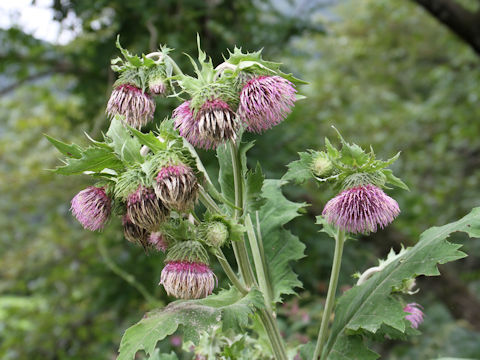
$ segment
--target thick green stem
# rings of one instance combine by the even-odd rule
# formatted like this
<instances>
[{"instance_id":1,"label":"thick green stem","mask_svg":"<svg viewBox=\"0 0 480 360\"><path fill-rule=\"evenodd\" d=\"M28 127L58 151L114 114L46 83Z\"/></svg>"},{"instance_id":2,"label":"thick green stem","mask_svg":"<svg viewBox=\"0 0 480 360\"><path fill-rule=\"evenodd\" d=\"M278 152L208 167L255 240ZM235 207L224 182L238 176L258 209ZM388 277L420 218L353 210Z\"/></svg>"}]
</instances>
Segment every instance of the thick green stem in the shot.
<instances>
[{"instance_id":1,"label":"thick green stem","mask_svg":"<svg viewBox=\"0 0 480 360\"><path fill-rule=\"evenodd\" d=\"M216 256L227 276L236 288L244 295L248 293L248 291L237 276L234 271L231 267L221 249L217 249L216 252Z\"/></svg>"},{"instance_id":2,"label":"thick green stem","mask_svg":"<svg viewBox=\"0 0 480 360\"><path fill-rule=\"evenodd\" d=\"M259 313L261 321L272 346L272 350L274 354L275 360L287 360L286 350L284 345L283 338L282 338L278 328L276 322L271 313L262 308Z\"/></svg>"},{"instance_id":3,"label":"thick green stem","mask_svg":"<svg viewBox=\"0 0 480 360\"><path fill-rule=\"evenodd\" d=\"M234 217L237 221L242 216L244 183L238 149L235 143L232 140L229 144L231 153L233 174L234 178L235 198L235 203L236 209L234 209ZM244 238L240 241L232 243L239 267L247 287L250 287L256 283L255 279L246 248Z\"/></svg>"},{"instance_id":4,"label":"thick green stem","mask_svg":"<svg viewBox=\"0 0 480 360\"><path fill-rule=\"evenodd\" d=\"M272 300L271 291L269 285L269 280L267 277L267 270L265 260L262 256L258 239L255 233L254 227L249 214L247 214L245 220L245 224L254 262L260 289L263 294L265 300L267 311L272 314Z\"/></svg>"},{"instance_id":5,"label":"thick green stem","mask_svg":"<svg viewBox=\"0 0 480 360\"><path fill-rule=\"evenodd\" d=\"M341 265L344 241L345 241L345 232L339 229L335 241L335 250L327 297L324 310L322 317L321 325L313 357L313 360L317 360L323 349L327 336L328 325L335 301L335 297L338 281Z\"/></svg>"}]
</instances>

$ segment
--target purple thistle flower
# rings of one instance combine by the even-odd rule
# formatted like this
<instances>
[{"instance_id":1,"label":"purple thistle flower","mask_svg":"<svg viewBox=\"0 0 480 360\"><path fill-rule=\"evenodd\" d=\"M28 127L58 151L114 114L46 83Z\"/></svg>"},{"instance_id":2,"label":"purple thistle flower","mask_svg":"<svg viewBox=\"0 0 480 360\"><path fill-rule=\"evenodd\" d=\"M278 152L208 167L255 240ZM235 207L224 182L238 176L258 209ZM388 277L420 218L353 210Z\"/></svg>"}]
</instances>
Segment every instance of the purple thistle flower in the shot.
<instances>
[{"instance_id":1,"label":"purple thistle flower","mask_svg":"<svg viewBox=\"0 0 480 360\"><path fill-rule=\"evenodd\" d=\"M397 202L386 194L378 187L369 184L367 185L354 187L343 191L327 203L322 213L325 217L328 223L334 225L343 230L353 233L363 233L376 232L378 227L383 228L390 224L400 212Z\"/></svg>"},{"instance_id":2,"label":"purple thistle flower","mask_svg":"<svg viewBox=\"0 0 480 360\"><path fill-rule=\"evenodd\" d=\"M153 94L158 96L162 96L166 95L167 89L167 87L163 79L159 78L155 78L149 82L149 91Z\"/></svg>"},{"instance_id":3,"label":"purple thistle flower","mask_svg":"<svg viewBox=\"0 0 480 360\"><path fill-rule=\"evenodd\" d=\"M214 288L217 284L217 279L215 275L208 265L202 263L183 261L172 261L167 263L161 273L161 278L160 282L164 287L168 295L183 299L196 299L203 298L211 294Z\"/></svg>"},{"instance_id":4,"label":"purple thistle flower","mask_svg":"<svg viewBox=\"0 0 480 360\"><path fill-rule=\"evenodd\" d=\"M151 233L148 239L148 243L153 246L156 250L163 252L167 251L168 246L168 242L167 241L161 232L155 232Z\"/></svg>"},{"instance_id":5,"label":"purple thistle flower","mask_svg":"<svg viewBox=\"0 0 480 360\"><path fill-rule=\"evenodd\" d=\"M120 115L124 116L124 121L129 125L135 128L139 129L153 119L155 108L155 102L151 97L136 86L124 83L115 87L108 102L106 111L109 117L113 118L116 115Z\"/></svg>"},{"instance_id":6,"label":"purple thistle flower","mask_svg":"<svg viewBox=\"0 0 480 360\"><path fill-rule=\"evenodd\" d=\"M147 230L137 225L132 222L126 213L122 218L122 222L124 234L124 237L129 241L136 244L141 244L139 245L143 246L145 250L147 246L148 232Z\"/></svg>"},{"instance_id":7,"label":"purple thistle flower","mask_svg":"<svg viewBox=\"0 0 480 360\"><path fill-rule=\"evenodd\" d=\"M140 185L134 192L127 197L127 214L129 218L134 224L150 231L155 231L159 228L160 223L164 221L168 213L168 210L157 197L153 189Z\"/></svg>"},{"instance_id":8,"label":"purple thistle flower","mask_svg":"<svg viewBox=\"0 0 480 360\"><path fill-rule=\"evenodd\" d=\"M273 127L281 123L292 110L296 99L295 95L296 91L293 84L289 81L279 76L259 76L248 81L244 86L240 95L240 102L238 110L239 117L247 126L247 131L260 133Z\"/></svg>"},{"instance_id":9,"label":"purple thistle flower","mask_svg":"<svg viewBox=\"0 0 480 360\"><path fill-rule=\"evenodd\" d=\"M198 183L195 175L190 167L184 164L180 164L176 165L172 165L161 168L155 179L154 188L157 195L166 206L174 210L185 211L192 208L197 197L198 189Z\"/></svg>"},{"instance_id":10,"label":"purple thistle flower","mask_svg":"<svg viewBox=\"0 0 480 360\"><path fill-rule=\"evenodd\" d=\"M195 146L206 149L215 149L218 145L227 141L235 139L239 126L234 113L226 102L219 99L206 100L195 115L190 106L192 102L186 101L174 110L173 115L175 119L175 126L179 131L181 136L186 138L188 142Z\"/></svg>"},{"instance_id":11,"label":"purple thistle flower","mask_svg":"<svg viewBox=\"0 0 480 360\"><path fill-rule=\"evenodd\" d=\"M422 307L419 304L415 303L409 303L404 307L403 311L409 314L405 316L405 319L409 321L411 324L413 328L417 329L420 324L423 323L423 318L424 314L420 308Z\"/></svg>"},{"instance_id":12,"label":"purple thistle flower","mask_svg":"<svg viewBox=\"0 0 480 360\"><path fill-rule=\"evenodd\" d=\"M86 229L93 231L99 230L103 228L111 213L111 199L107 196L104 188L91 186L79 192L71 201L71 211L76 218L82 225Z\"/></svg>"}]
</instances>

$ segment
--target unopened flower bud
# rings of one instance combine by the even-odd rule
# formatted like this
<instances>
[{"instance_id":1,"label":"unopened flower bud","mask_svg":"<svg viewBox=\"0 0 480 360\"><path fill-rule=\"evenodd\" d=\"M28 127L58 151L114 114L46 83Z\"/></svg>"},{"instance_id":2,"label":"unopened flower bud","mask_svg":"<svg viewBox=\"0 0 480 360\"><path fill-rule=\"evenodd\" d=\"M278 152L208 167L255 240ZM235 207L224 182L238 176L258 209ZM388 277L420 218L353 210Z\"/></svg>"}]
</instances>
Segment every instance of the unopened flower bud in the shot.
<instances>
[{"instance_id":1,"label":"unopened flower bud","mask_svg":"<svg viewBox=\"0 0 480 360\"><path fill-rule=\"evenodd\" d=\"M247 131L260 133L273 127L281 123L292 110L296 99L295 95L296 91L292 83L280 76L258 76L248 81L244 86L240 95L240 102L238 110L239 117L247 126Z\"/></svg>"},{"instance_id":2,"label":"unopened flower bud","mask_svg":"<svg viewBox=\"0 0 480 360\"><path fill-rule=\"evenodd\" d=\"M326 154L324 152L320 152L313 160L311 167L312 171L316 176L323 177L330 175L333 169L333 165Z\"/></svg>"},{"instance_id":3,"label":"unopened flower bud","mask_svg":"<svg viewBox=\"0 0 480 360\"><path fill-rule=\"evenodd\" d=\"M416 303L409 303L403 308L404 312L408 313L405 317L405 319L409 321L411 324L413 328L417 329L422 322L423 324L423 320L424 314L421 309L420 305Z\"/></svg>"},{"instance_id":4,"label":"unopened flower bud","mask_svg":"<svg viewBox=\"0 0 480 360\"><path fill-rule=\"evenodd\" d=\"M383 228L390 224L400 212L397 202L386 194L378 187L371 185L366 185L347 189L343 191L327 203L322 213L329 224L335 225L339 229L353 233L363 233L376 232L378 227Z\"/></svg>"},{"instance_id":5,"label":"unopened flower bud","mask_svg":"<svg viewBox=\"0 0 480 360\"><path fill-rule=\"evenodd\" d=\"M229 237L229 231L227 227L223 222L218 221L209 222L204 224L201 229L202 237L205 243L210 246L215 247L219 247L223 246Z\"/></svg>"},{"instance_id":6,"label":"unopened flower bud","mask_svg":"<svg viewBox=\"0 0 480 360\"><path fill-rule=\"evenodd\" d=\"M198 183L195 175L190 167L181 163L179 164L162 167L155 178L154 187L156 194L167 207L180 212L184 212L192 208L197 198L198 192Z\"/></svg>"},{"instance_id":7,"label":"unopened flower bud","mask_svg":"<svg viewBox=\"0 0 480 360\"><path fill-rule=\"evenodd\" d=\"M155 193L154 189L140 185L137 190L127 196L127 212L128 216L133 223L150 231L156 231L161 223L165 220L168 214L168 210L162 203Z\"/></svg>"},{"instance_id":8,"label":"unopened flower bud","mask_svg":"<svg viewBox=\"0 0 480 360\"><path fill-rule=\"evenodd\" d=\"M148 243L158 251L165 252L168 248L168 242L161 232L154 232L149 235L148 239Z\"/></svg>"},{"instance_id":9,"label":"unopened flower bud","mask_svg":"<svg viewBox=\"0 0 480 360\"><path fill-rule=\"evenodd\" d=\"M103 228L109 217L111 212L111 200L107 195L104 188L91 186L79 192L71 201L71 210L73 214L82 225L86 229L93 231L99 230Z\"/></svg>"}]
</instances>

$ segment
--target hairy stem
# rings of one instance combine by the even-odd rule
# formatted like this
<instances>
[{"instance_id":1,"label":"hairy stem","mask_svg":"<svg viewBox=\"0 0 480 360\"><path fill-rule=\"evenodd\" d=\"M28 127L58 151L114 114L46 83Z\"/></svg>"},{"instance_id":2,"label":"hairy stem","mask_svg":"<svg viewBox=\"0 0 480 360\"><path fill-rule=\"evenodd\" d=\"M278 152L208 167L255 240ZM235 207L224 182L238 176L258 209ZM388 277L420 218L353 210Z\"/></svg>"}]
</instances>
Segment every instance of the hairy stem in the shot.
<instances>
[{"instance_id":1,"label":"hairy stem","mask_svg":"<svg viewBox=\"0 0 480 360\"><path fill-rule=\"evenodd\" d=\"M226 274L229 279L238 290L244 295L248 293L248 291L237 276L234 271L231 267L221 249L217 249L215 254L218 260Z\"/></svg>"},{"instance_id":2,"label":"hairy stem","mask_svg":"<svg viewBox=\"0 0 480 360\"><path fill-rule=\"evenodd\" d=\"M322 317L321 325L313 357L313 360L317 360L324 346L326 340L329 321L335 302L335 297L338 281L341 265L344 241L345 241L345 232L339 229L335 241L335 250L327 297L324 310Z\"/></svg>"}]
</instances>

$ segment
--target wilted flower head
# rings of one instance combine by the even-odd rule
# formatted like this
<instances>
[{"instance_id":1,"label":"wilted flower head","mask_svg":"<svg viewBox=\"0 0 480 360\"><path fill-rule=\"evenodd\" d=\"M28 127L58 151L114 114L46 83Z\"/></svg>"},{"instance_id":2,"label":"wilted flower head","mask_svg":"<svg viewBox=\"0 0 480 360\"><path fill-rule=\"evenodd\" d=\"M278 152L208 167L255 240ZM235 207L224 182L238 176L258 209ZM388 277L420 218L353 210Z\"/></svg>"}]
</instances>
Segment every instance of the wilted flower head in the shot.
<instances>
[{"instance_id":1,"label":"wilted flower head","mask_svg":"<svg viewBox=\"0 0 480 360\"><path fill-rule=\"evenodd\" d=\"M380 188L372 185L361 185L343 191L327 203L322 213L330 224L337 226L339 229L354 233L363 233L376 232L378 227L383 228L390 224L400 212L397 202L393 199L385 194Z\"/></svg>"},{"instance_id":2,"label":"wilted flower head","mask_svg":"<svg viewBox=\"0 0 480 360\"><path fill-rule=\"evenodd\" d=\"M197 197L198 189L198 183L195 175L190 167L182 163L179 164L162 167L155 178L154 188L157 195L168 208L179 211L185 211L192 208Z\"/></svg>"},{"instance_id":3,"label":"wilted flower head","mask_svg":"<svg viewBox=\"0 0 480 360\"><path fill-rule=\"evenodd\" d=\"M126 213L122 218L123 229L125 238L129 241L133 243L142 245L145 249L147 245L148 233L147 230L137 225L132 222Z\"/></svg>"},{"instance_id":4,"label":"wilted flower head","mask_svg":"<svg viewBox=\"0 0 480 360\"><path fill-rule=\"evenodd\" d=\"M405 317L405 319L409 321L411 324L413 328L417 329L419 325L423 322L423 317L424 315L419 304L415 303L409 303L403 308L404 312L408 313Z\"/></svg>"},{"instance_id":5,"label":"wilted flower head","mask_svg":"<svg viewBox=\"0 0 480 360\"><path fill-rule=\"evenodd\" d=\"M208 265L208 255L204 247L197 241L189 240L191 241L183 241L174 245L169 249L165 260L166 265L162 271L160 283L164 286L167 294L183 299L196 299L205 297L211 294L215 286L217 281L216 277Z\"/></svg>"},{"instance_id":6,"label":"wilted flower head","mask_svg":"<svg viewBox=\"0 0 480 360\"><path fill-rule=\"evenodd\" d=\"M181 136L186 138L186 140L195 146L207 149L215 148L220 144L236 138L236 133L239 128L239 124L235 117L235 114L227 103L219 99L206 100L201 106L195 114L191 107L191 101L186 101L174 110L173 115L175 119L175 126L179 131Z\"/></svg>"},{"instance_id":7,"label":"wilted flower head","mask_svg":"<svg viewBox=\"0 0 480 360\"><path fill-rule=\"evenodd\" d=\"M99 230L103 228L111 213L111 200L107 195L104 188L91 186L79 192L71 201L71 210L73 214L82 225L86 229L93 231Z\"/></svg>"},{"instance_id":8,"label":"wilted flower head","mask_svg":"<svg viewBox=\"0 0 480 360\"><path fill-rule=\"evenodd\" d=\"M161 232L154 232L149 235L148 239L148 243L152 246L157 250L163 252L167 251L168 246L168 242Z\"/></svg>"},{"instance_id":9,"label":"wilted flower head","mask_svg":"<svg viewBox=\"0 0 480 360\"><path fill-rule=\"evenodd\" d=\"M243 122L247 125L247 131L260 133L273 127L283 121L292 110L296 99L295 95L296 91L292 83L280 76L258 76L248 81L244 86L241 92L238 113Z\"/></svg>"},{"instance_id":10,"label":"wilted flower head","mask_svg":"<svg viewBox=\"0 0 480 360\"><path fill-rule=\"evenodd\" d=\"M168 213L168 211L156 195L154 189L140 185L137 190L127 196L127 214L130 220L135 224L150 231L155 231L159 228L160 223L164 221Z\"/></svg>"},{"instance_id":11,"label":"wilted flower head","mask_svg":"<svg viewBox=\"0 0 480 360\"><path fill-rule=\"evenodd\" d=\"M213 272L207 264L184 261L172 261L167 263L161 273L161 278L160 282L164 287L168 295L183 299L196 299L203 298L211 294L217 281L216 277Z\"/></svg>"},{"instance_id":12,"label":"wilted flower head","mask_svg":"<svg viewBox=\"0 0 480 360\"><path fill-rule=\"evenodd\" d=\"M155 103L153 99L140 88L132 84L126 83L122 83L114 88L108 102L106 112L112 119L116 115L122 115L127 124L135 128L139 129L153 119L155 108Z\"/></svg>"}]
</instances>

